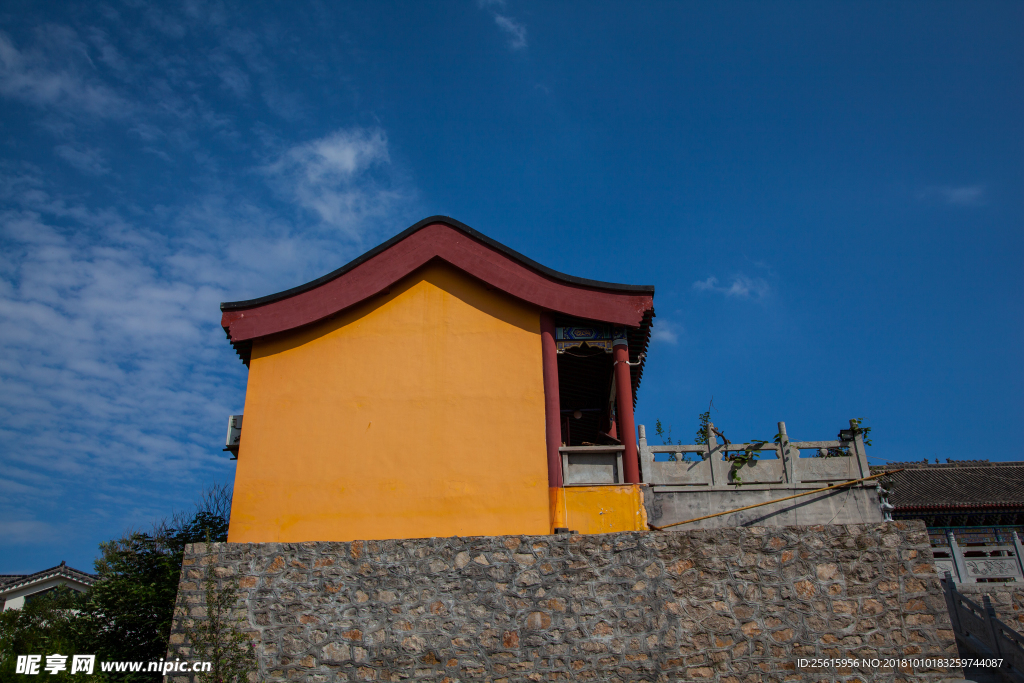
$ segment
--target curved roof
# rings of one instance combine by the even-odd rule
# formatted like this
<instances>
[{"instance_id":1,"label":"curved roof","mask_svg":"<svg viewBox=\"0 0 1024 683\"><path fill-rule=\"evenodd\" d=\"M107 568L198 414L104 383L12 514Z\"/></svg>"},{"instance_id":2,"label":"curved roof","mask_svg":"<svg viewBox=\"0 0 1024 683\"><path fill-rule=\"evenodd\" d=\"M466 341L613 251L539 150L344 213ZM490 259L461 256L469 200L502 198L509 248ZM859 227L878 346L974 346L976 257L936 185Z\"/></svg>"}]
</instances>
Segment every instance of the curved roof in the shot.
<instances>
[{"instance_id":1,"label":"curved roof","mask_svg":"<svg viewBox=\"0 0 1024 683\"><path fill-rule=\"evenodd\" d=\"M453 218L438 215L423 219L399 234L331 272L312 281L280 292L249 300L220 303L221 311L240 310L254 307L288 298L316 288L341 276L424 228L434 224L443 224L458 230L499 252L548 277L573 285L603 289L614 291L654 293L655 286L619 284L576 277L553 270L494 240Z\"/></svg>"},{"instance_id":2,"label":"curved roof","mask_svg":"<svg viewBox=\"0 0 1024 683\"><path fill-rule=\"evenodd\" d=\"M294 329L323 320L388 290L391 285L433 260L441 260L494 288L548 311L633 328L648 327L653 311L654 286L616 284L575 277L552 270L487 237L458 221L448 217L436 216L422 220L396 236L325 276L291 289L251 300L221 303L222 325L243 361L248 361L252 340Z\"/></svg>"}]
</instances>

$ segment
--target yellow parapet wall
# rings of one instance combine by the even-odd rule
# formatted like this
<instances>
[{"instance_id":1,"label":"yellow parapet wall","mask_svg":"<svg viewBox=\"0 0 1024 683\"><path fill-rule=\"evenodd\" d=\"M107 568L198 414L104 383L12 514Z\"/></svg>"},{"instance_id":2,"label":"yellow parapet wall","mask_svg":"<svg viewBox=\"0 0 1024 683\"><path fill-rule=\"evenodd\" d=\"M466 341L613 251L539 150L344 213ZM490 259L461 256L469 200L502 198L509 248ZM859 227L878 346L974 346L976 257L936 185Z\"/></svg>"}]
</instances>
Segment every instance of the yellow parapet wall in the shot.
<instances>
[{"instance_id":1,"label":"yellow parapet wall","mask_svg":"<svg viewBox=\"0 0 1024 683\"><path fill-rule=\"evenodd\" d=\"M551 488L549 492L553 514L553 527L562 527L585 534L595 534L648 529L648 519L643 503L644 486L635 484L573 486L562 488Z\"/></svg>"},{"instance_id":2,"label":"yellow parapet wall","mask_svg":"<svg viewBox=\"0 0 1024 683\"><path fill-rule=\"evenodd\" d=\"M391 287L390 292L321 323L254 342L229 534L230 542L283 542L550 533L539 311L436 261Z\"/></svg>"}]
</instances>

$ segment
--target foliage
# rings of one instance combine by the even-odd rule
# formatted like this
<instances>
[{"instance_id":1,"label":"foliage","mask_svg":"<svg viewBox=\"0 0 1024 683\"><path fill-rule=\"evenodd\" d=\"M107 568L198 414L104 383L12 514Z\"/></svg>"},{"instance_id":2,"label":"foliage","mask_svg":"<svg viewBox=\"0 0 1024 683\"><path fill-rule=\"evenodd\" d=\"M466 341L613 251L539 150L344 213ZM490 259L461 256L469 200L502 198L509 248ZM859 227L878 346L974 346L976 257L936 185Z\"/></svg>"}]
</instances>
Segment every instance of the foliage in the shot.
<instances>
[{"instance_id":1,"label":"foliage","mask_svg":"<svg viewBox=\"0 0 1024 683\"><path fill-rule=\"evenodd\" d=\"M128 531L119 539L100 544L102 556L94 563L98 578L85 595L64 587L28 600L23 610L8 610L0 613L0 681L38 680L38 676L23 676L15 673L17 654L42 654L58 654L70 656L76 654L95 654L97 663L92 678L77 673L66 680L160 681L163 675L153 672L99 673L99 661L155 661L165 657L185 546L190 543L226 540L232 492L224 485L205 490L192 513L180 513L158 524L150 532ZM63 681L68 672L45 674L47 680Z\"/></svg>"},{"instance_id":2,"label":"foliage","mask_svg":"<svg viewBox=\"0 0 1024 683\"><path fill-rule=\"evenodd\" d=\"M681 440L676 440L674 443L671 434L671 425L668 426L667 430L664 428L660 420L656 420L655 429L656 435L661 439L662 445L682 445ZM690 458L689 454L685 452L680 453L683 462L690 462Z\"/></svg>"},{"instance_id":3,"label":"foliage","mask_svg":"<svg viewBox=\"0 0 1024 683\"><path fill-rule=\"evenodd\" d=\"M255 645L247 634L240 629L244 622L232 614L238 599L238 586L234 580L225 580L221 587L217 588L217 580L210 565L206 565L201 585L204 589L206 618L184 622L185 635L192 651L186 654L184 647L179 648L179 654L194 661L209 661L212 665L211 671L198 674L196 679L202 683L248 683L250 674L257 672ZM179 608L179 616L188 616L184 608Z\"/></svg>"},{"instance_id":4,"label":"foliage","mask_svg":"<svg viewBox=\"0 0 1024 683\"><path fill-rule=\"evenodd\" d=\"M98 661L155 661L166 656L185 546L190 543L226 540L230 505L230 491L225 487L215 487L205 492L191 515L177 514L168 522L161 522L149 533L130 531L120 539L101 544L102 557L95 564L99 577L92 587L86 609L76 623L83 641L88 641ZM129 673L121 679L127 682L158 680L159 676L146 672Z\"/></svg>"},{"instance_id":5,"label":"foliage","mask_svg":"<svg viewBox=\"0 0 1024 683\"><path fill-rule=\"evenodd\" d=\"M872 429L871 427L862 427L862 425L867 418L858 418L851 420L851 424L855 436L860 435L862 438L863 442L867 447L872 445L869 435Z\"/></svg>"},{"instance_id":6,"label":"foliage","mask_svg":"<svg viewBox=\"0 0 1024 683\"><path fill-rule=\"evenodd\" d=\"M857 418L851 420L851 425L854 437L860 435L865 446L871 446L872 442L868 436L871 431L872 427L861 427L866 418ZM849 447L837 447L839 448L820 449L816 457L829 458L829 457L850 456Z\"/></svg>"},{"instance_id":7,"label":"foliage","mask_svg":"<svg viewBox=\"0 0 1024 683\"><path fill-rule=\"evenodd\" d=\"M78 625L84 637L90 641L98 661L153 661L161 658L167 653L167 639L176 596L181 557L170 545L166 535L131 532L121 538L101 544L102 557L95 562L99 577L90 591L88 607ZM146 672L124 673L124 681L156 680L154 674Z\"/></svg>"},{"instance_id":8,"label":"foliage","mask_svg":"<svg viewBox=\"0 0 1024 683\"><path fill-rule=\"evenodd\" d=\"M702 413L698 416L699 426L694 443L698 445L706 445L709 443L708 438L708 428L710 420L710 407L709 410Z\"/></svg>"},{"instance_id":9,"label":"foliage","mask_svg":"<svg viewBox=\"0 0 1024 683\"><path fill-rule=\"evenodd\" d=\"M92 678L70 673L72 656L76 654L93 654L82 640L76 624L86 604L87 596L64 585L29 598L22 609L10 609L0 613L0 681L38 681L41 675L48 681L104 680L97 670ZM39 669L40 673L35 675L16 674L17 655L38 654L43 656ZM43 669L48 654L60 654L68 657L65 670L52 674Z\"/></svg>"},{"instance_id":10,"label":"foliage","mask_svg":"<svg viewBox=\"0 0 1024 683\"><path fill-rule=\"evenodd\" d=\"M661 440L663 445L681 445L681 441L673 442L671 435L671 425L668 426L667 430L664 429L660 419L656 419L655 430L656 434Z\"/></svg>"},{"instance_id":11,"label":"foliage","mask_svg":"<svg viewBox=\"0 0 1024 683\"><path fill-rule=\"evenodd\" d=\"M748 443L745 449L731 453L726 457L732 464L729 475L729 478L738 485L742 485L742 480L739 473L744 466L755 460L768 441L755 439Z\"/></svg>"}]
</instances>

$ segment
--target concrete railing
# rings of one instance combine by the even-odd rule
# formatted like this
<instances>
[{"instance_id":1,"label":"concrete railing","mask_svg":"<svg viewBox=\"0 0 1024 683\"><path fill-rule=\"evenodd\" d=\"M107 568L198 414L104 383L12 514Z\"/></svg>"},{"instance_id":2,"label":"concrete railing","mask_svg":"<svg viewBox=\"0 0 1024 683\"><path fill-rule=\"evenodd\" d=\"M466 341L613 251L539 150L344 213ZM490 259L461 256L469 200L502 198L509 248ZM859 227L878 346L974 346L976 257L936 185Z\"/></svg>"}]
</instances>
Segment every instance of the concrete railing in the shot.
<instances>
[{"instance_id":1,"label":"concrete railing","mask_svg":"<svg viewBox=\"0 0 1024 683\"><path fill-rule=\"evenodd\" d=\"M951 574L947 572L943 585L951 622L957 640L981 659L1002 660L1002 666L998 668L999 673L1006 679L1015 683L1024 683L1024 638L1012 628L997 618L988 595L982 595L983 605L979 605L959 592Z\"/></svg>"},{"instance_id":2,"label":"concrete railing","mask_svg":"<svg viewBox=\"0 0 1024 683\"><path fill-rule=\"evenodd\" d=\"M891 507L874 481L821 492L787 502L786 497L870 476L863 441L855 422L834 441L790 441L784 423L779 422L778 442L720 444L712 431L707 445L652 445L647 442L645 427L639 426L639 456L642 482L651 488L649 523L656 525L673 524L688 520L695 523L695 528L732 527L752 524L778 526L790 525L875 523L888 519ZM563 479L565 486L624 484L623 469L624 445L560 447ZM761 450L761 458L747 460L740 469L729 457L752 448ZM801 457L808 452L831 457Z\"/></svg>"},{"instance_id":3,"label":"concrete railing","mask_svg":"<svg viewBox=\"0 0 1024 683\"><path fill-rule=\"evenodd\" d=\"M654 487L672 487L676 490L699 488L703 490L732 490L752 487L820 488L832 484L870 476L863 440L851 421L850 440L808 441L789 441L784 422L778 422L779 443L752 443L719 444L715 435L711 433L708 445L651 445L647 443L644 425L640 427L640 456L643 481ZM730 475L733 465L727 458L732 454L752 448L759 448L762 456L748 462L739 470L740 482ZM837 449L843 449L850 454L831 457L803 457L801 452L814 451L817 456ZM671 455L668 461L655 459L658 453Z\"/></svg>"},{"instance_id":4,"label":"concrete railing","mask_svg":"<svg viewBox=\"0 0 1024 683\"><path fill-rule=\"evenodd\" d=\"M565 486L604 484L620 484L624 482L622 458L625 447L621 445L602 446L560 447L562 465L563 481Z\"/></svg>"},{"instance_id":5,"label":"concrete railing","mask_svg":"<svg viewBox=\"0 0 1024 683\"><path fill-rule=\"evenodd\" d=\"M1016 531L1012 531L1012 544L987 544L979 546L970 546L969 552L974 556L965 555L952 532L947 532L947 546L933 546L934 563L940 575L948 573L957 584L978 582L979 580L998 579L1002 580L1011 579L1015 582L1024 582L1024 549ZM980 552L984 556L977 556Z\"/></svg>"}]
</instances>

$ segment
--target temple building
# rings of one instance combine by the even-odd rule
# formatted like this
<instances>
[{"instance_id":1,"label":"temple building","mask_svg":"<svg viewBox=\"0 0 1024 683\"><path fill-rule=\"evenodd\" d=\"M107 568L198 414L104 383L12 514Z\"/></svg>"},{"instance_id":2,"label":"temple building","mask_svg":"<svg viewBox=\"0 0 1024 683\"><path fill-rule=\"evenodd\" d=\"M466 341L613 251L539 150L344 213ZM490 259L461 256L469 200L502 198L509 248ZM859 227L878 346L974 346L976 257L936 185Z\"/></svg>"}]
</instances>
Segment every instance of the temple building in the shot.
<instances>
[{"instance_id":1,"label":"temple building","mask_svg":"<svg viewBox=\"0 0 1024 683\"><path fill-rule=\"evenodd\" d=\"M912 462L888 463L884 469L899 470L890 476L892 489L888 498L893 507L891 515L896 520L922 520L927 527L936 564L941 575L948 571L957 583L1002 582L1024 583L1024 461L957 460L947 459L946 463ZM882 467L872 468L882 472Z\"/></svg>"},{"instance_id":2,"label":"temple building","mask_svg":"<svg viewBox=\"0 0 1024 683\"><path fill-rule=\"evenodd\" d=\"M228 444L238 457L229 536L231 542L284 542L552 533L564 529L593 533L647 528L633 413L653 316L654 287L587 280L552 271L451 218L432 216L331 273L293 289L251 300L222 304L222 325L249 372L243 419L235 415ZM573 486L562 479L569 462L564 447L571 447L574 471L589 473Z\"/></svg>"}]
</instances>

